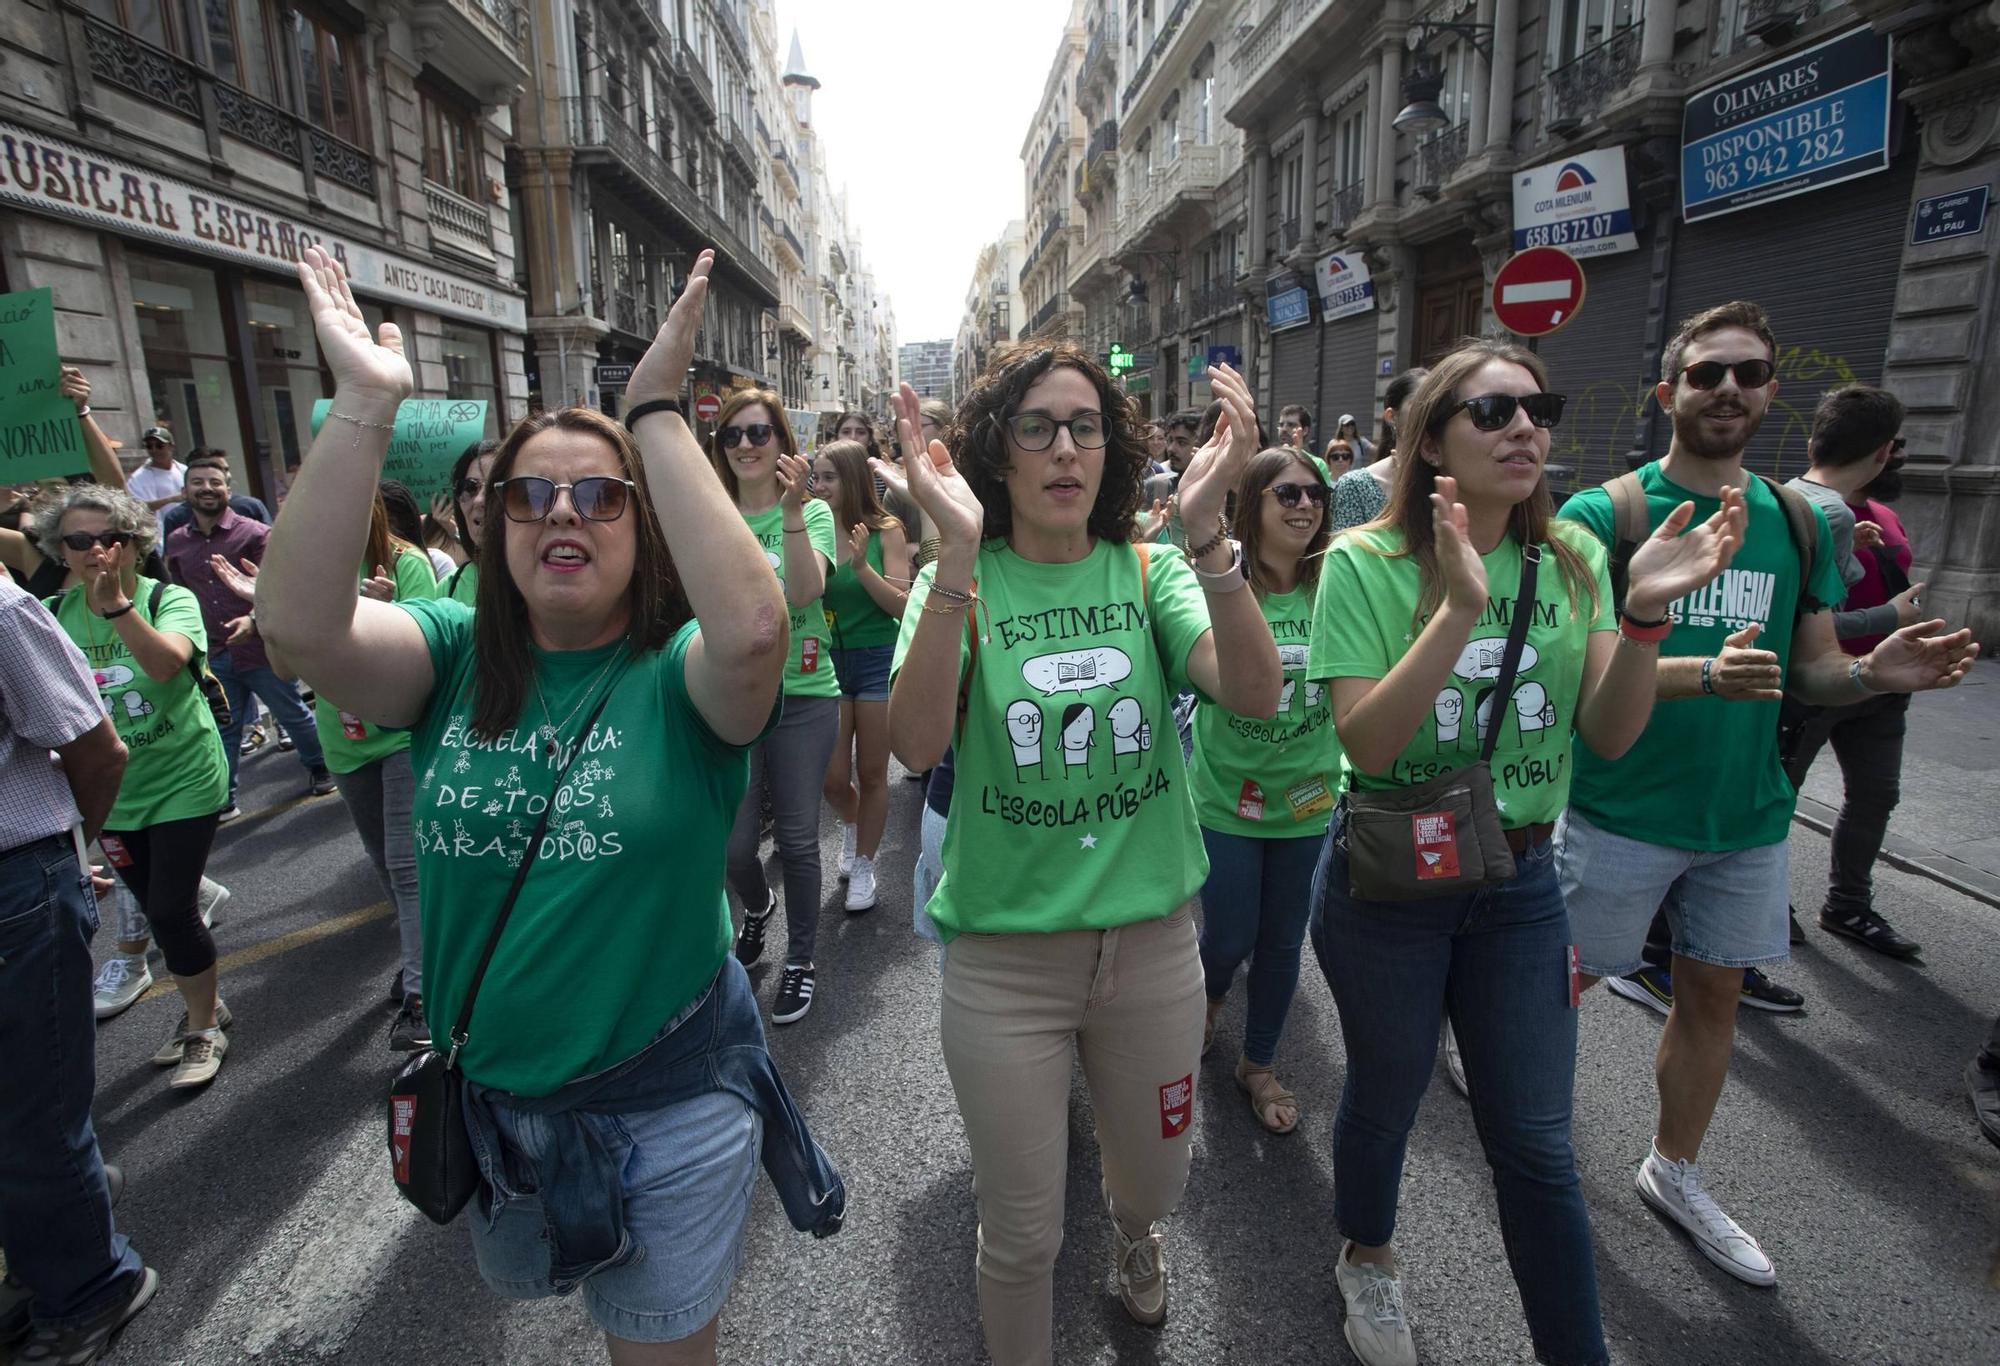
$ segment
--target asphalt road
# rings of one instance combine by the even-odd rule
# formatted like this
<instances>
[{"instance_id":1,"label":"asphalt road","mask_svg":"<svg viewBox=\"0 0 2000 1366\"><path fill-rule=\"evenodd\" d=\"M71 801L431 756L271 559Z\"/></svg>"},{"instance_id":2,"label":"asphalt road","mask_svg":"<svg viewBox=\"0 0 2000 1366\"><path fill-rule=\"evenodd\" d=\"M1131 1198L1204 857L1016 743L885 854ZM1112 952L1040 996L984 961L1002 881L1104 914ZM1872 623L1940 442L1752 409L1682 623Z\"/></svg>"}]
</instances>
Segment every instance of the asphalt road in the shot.
<instances>
[{"instance_id":1,"label":"asphalt road","mask_svg":"<svg viewBox=\"0 0 2000 1366\"><path fill-rule=\"evenodd\" d=\"M290 757L268 751L247 762L242 820L224 828L210 870L234 890L218 926L234 1045L218 1083L193 1099L172 1095L147 1058L178 1017L178 1000L163 992L103 1026L96 1114L105 1151L129 1173L119 1222L163 1277L162 1293L117 1344L113 1362L561 1363L600 1360L594 1332L575 1300L509 1305L482 1288L463 1227L434 1228L400 1202L385 1174L382 1105L395 930L338 798L303 801L304 775ZM1639 1202L1631 1179L1651 1133L1657 1015L1600 991L1585 1000L1575 1136L1595 1225L1606 1325L1619 1363L1992 1363L2000 1359L2000 1156L1975 1131L1958 1074L2000 1006L1997 913L1929 882L1883 869L1879 901L1928 950L1920 964L1896 964L1817 933L1782 976L1810 996L1802 1017L1747 1016L1706 1157L1714 1190L1775 1257L1779 1286L1759 1292L1725 1277ZM895 781L880 909L849 919L830 880L813 1014L772 1038L780 1066L851 1187L848 1227L826 1243L795 1235L762 1185L744 1266L724 1318L721 1358L738 1363L966 1363L979 1361L969 1161L936 1041L935 951L910 933L908 869L916 843L917 785ZM1060 1363L1342 1362L1328 1138L1343 1065L1337 1017L1310 959L1278 1063L1304 1105L1299 1133L1274 1139L1258 1129L1228 1074L1242 1024L1237 992L1198 1092L1194 1175L1168 1236L1172 1315L1157 1332L1127 1322L1112 1291L1089 1110L1079 1083L1073 1098L1068 1237L1056 1273ZM1425 1362L1512 1362L1532 1359L1470 1113L1438 1072L1411 1143L1398 1239L1417 1342ZM1795 899L1816 907L1826 842L1803 829L1793 839Z\"/></svg>"}]
</instances>

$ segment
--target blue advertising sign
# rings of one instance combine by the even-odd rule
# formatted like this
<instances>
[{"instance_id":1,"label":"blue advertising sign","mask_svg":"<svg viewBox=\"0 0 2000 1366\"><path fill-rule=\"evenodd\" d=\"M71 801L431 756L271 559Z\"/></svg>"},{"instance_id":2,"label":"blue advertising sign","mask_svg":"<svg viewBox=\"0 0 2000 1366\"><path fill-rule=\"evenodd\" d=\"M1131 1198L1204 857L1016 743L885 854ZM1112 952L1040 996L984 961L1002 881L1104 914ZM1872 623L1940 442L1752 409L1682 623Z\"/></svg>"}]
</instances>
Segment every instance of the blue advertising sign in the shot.
<instances>
[{"instance_id":1,"label":"blue advertising sign","mask_svg":"<svg viewBox=\"0 0 2000 1366\"><path fill-rule=\"evenodd\" d=\"M1207 363L1212 366L1227 365L1241 370L1242 362L1240 347L1222 345L1207 347Z\"/></svg>"},{"instance_id":2,"label":"blue advertising sign","mask_svg":"<svg viewBox=\"0 0 2000 1366\"><path fill-rule=\"evenodd\" d=\"M1989 187L1983 185L1947 194L1927 197L1919 200L1914 214L1910 241L1912 245L1921 245L1982 232L1989 196Z\"/></svg>"},{"instance_id":3,"label":"blue advertising sign","mask_svg":"<svg viewBox=\"0 0 2000 1366\"><path fill-rule=\"evenodd\" d=\"M1889 154L1891 39L1862 26L1704 90L1687 100L1683 116L1681 189L1683 220L1694 222L1887 169Z\"/></svg>"},{"instance_id":4,"label":"blue advertising sign","mask_svg":"<svg viewBox=\"0 0 2000 1366\"><path fill-rule=\"evenodd\" d=\"M1280 278L1275 278L1266 282L1267 298L1267 318L1270 330L1274 332L1305 324L1311 321L1311 303L1308 291L1300 284Z\"/></svg>"}]
</instances>

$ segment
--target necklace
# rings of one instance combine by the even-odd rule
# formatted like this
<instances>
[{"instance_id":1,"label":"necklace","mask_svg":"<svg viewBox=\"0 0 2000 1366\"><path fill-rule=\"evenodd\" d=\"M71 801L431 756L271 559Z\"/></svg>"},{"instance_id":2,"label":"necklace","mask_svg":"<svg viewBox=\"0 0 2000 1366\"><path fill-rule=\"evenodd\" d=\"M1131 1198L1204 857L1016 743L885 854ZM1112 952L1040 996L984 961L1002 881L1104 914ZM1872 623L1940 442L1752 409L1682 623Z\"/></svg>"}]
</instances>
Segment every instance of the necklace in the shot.
<instances>
[{"instance_id":1,"label":"necklace","mask_svg":"<svg viewBox=\"0 0 2000 1366\"><path fill-rule=\"evenodd\" d=\"M545 755L552 759L557 753L557 739L559 731L568 725L605 677L620 655L614 650L597 674L582 692L577 702L559 723L550 720L550 712L540 686L538 669L533 679L538 701L544 714L544 725L538 729L543 741Z\"/></svg>"}]
</instances>

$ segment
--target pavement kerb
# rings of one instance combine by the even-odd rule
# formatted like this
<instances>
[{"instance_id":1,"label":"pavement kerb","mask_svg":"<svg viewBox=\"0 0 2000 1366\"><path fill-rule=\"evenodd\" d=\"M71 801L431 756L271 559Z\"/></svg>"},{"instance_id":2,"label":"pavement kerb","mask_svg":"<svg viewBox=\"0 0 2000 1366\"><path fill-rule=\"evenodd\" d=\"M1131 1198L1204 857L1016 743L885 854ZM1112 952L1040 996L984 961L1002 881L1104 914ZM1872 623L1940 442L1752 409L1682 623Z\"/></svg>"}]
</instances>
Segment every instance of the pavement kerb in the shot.
<instances>
[{"instance_id":1,"label":"pavement kerb","mask_svg":"<svg viewBox=\"0 0 2000 1366\"><path fill-rule=\"evenodd\" d=\"M1902 871L1926 878L1989 906L2000 908L2000 879L1945 855L1892 834L1886 837L1879 855L1881 860ZM1837 810L1812 798L1801 796L1794 813L1794 821L1830 838Z\"/></svg>"}]
</instances>

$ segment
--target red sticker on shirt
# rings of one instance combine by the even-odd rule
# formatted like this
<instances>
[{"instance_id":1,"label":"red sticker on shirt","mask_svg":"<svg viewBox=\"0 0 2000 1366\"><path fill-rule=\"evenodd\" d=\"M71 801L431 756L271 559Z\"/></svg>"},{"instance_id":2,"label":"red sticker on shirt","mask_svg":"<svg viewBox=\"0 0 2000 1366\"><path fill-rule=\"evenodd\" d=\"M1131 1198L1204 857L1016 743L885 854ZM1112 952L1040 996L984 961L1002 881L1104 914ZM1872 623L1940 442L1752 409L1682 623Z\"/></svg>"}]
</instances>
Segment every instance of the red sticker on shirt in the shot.
<instances>
[{"instance_id":1,"label":"red sticker on shirt","mask_svg":"<svg viewBox=\"0 0 2000 1366\"><path fill-rule=\"evenodd\" d=\"M1162 1134L1163 1139L1174 1139L1186 1130L1191 1117L1192 1099L1192 1074L1178 1081L1161 1086L1159 1090Z\"/></svg>"},{"instance_id":2,"label":"red sticker on shirt","mask_svg":"<svg viewBox=\"0 0 2000 1366\"><path fill-rule=\"evenodd\" d=\"M400 1184L408 1184L412 1133L416 1109L416 1096L403 1094L392 1096L392 1128L391 1139L394 1179Z\"/></svg>"},{"instance_id":3,"label":"red sticker on shirt","mask_svg":"<svg viewBox=\"0 0 2000 1366\"><path fill-rule=\"evenodd\" d=\"M1250 821L1262 821L1264 814L1265 798L1261 787L1253 780L1245 779L1241 786L1237 808L1238 818Z\"/></svg>"},{"instance_id":4,"label":"red sticker on shirt","mask_svg":"<svg viewBox=\"0 0 2000 1366\"><path fill-rule=\"evenodd\" d=\"M133 861L131 855L118 836L102 833L99 838L100 847L108 860L116 867L122 869L131 867Z\"/></svg>"},{"instance_id":5,"label":"red sticker on shirt","mask_svg":"<svg viewBox=\"0 0 2000 1366\"><path fill-rule=\"evenodd\" d=\"M339 718L345 738L351 741L361 741L367 738L366 724L358 717L346 711L339 711Z\"/></svg>"},{"instance_id":6,"label":"red sticker on shirt","mask_svg":"<svg viewBox=\"0 0 2000 1366\"><path fill-rule=\"evenodd\" d=\"M808 636L804 638L801 644L801 673L816 673L819 660L819 641L817 637Z\"/></svg>"},{"instance_id":7,"label":"red sticker on shirt","mask_svg":"<svg viewBox=\"0 0 2000 1366\"><path fill-rule=\"evenodd\" d=\"M1416 814L1411 817L1414 855L1414 876L1420 881L1456 878L1460 872L1455 830L1455 815L1448 811Z\"/></svg>"}]
</instances>

